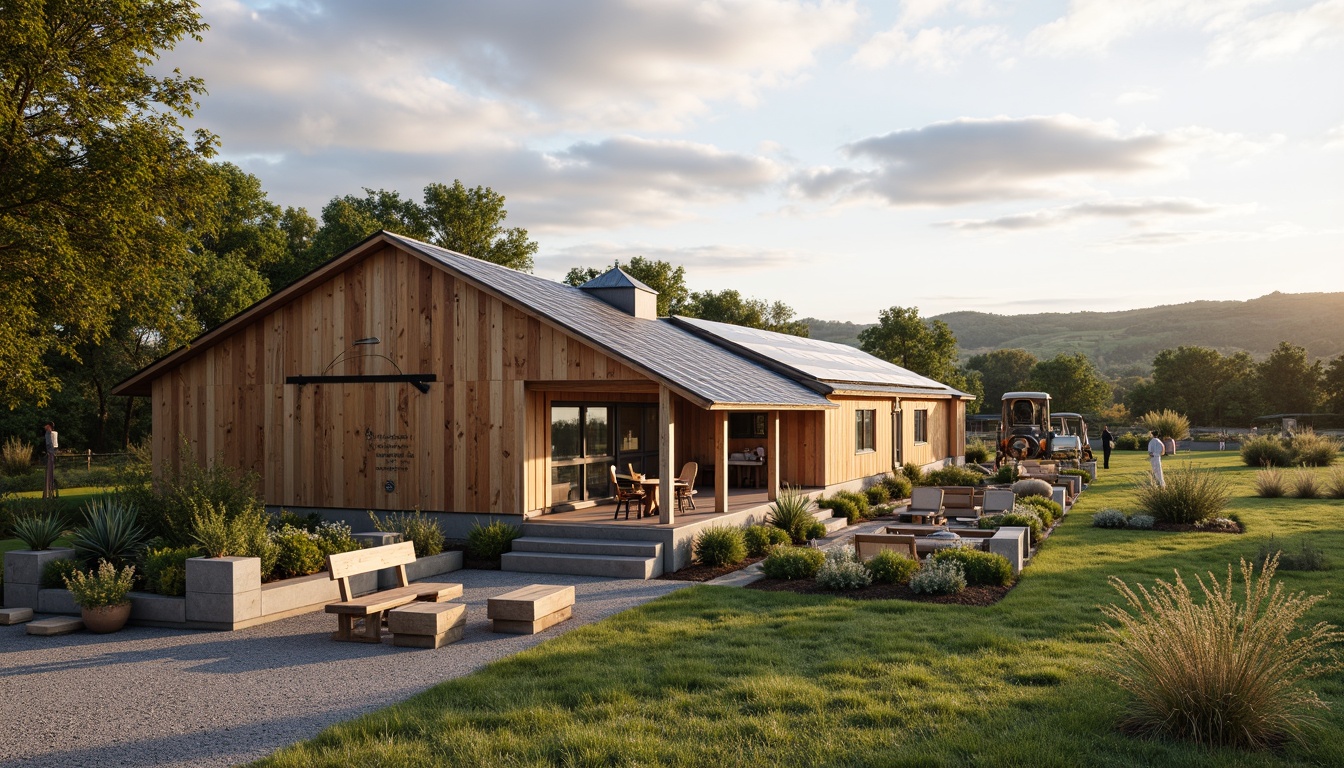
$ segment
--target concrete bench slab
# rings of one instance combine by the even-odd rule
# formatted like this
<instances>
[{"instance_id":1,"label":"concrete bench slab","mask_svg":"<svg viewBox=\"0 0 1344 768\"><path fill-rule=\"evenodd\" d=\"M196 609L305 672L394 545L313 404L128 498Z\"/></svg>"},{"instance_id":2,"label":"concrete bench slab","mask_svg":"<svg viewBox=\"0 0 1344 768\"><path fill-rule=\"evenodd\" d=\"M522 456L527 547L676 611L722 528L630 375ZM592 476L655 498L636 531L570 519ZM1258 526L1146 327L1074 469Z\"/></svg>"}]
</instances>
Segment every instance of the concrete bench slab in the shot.
<instances>
[{"instance_id":1,"label":"concrete bench slab","mask_svg":"<svg viewBox=\"0 0 1344 768\"><path fill-rule=\"evenodd\" d=\"M438 648L461 639L466 622L465 604L420 602L393 609L387 614L388 629L392 634L392 644L403 647Z\"/></svg>"},{"instance_id":2,"label":"concrete bench slab","mask_svg":"<svg viewBox=\"0 0 1344 768\"><path fill-rule=\"evenodd\" d=\"M50 636L65 634L77 631L85 627L81 618L68 616L60 616L28 622L26 629L29 635Z\"/></svg>"},{"instance_id":3,"label":"concrete bench slab","mask_svg":"<svg viewBox=\"0 0 1344 768\"><path fill-rule=\"evenodd\" d=\"M12 625L30 621L33 617L34 613L32 609L27 607L14 607L12 608L0 608L0 625Z\"/></svg>"},{"instance_id":4,"label":"concrete bench slab","mask_svg":"<svg viewBox=\"0 0 1344 768\"><path fill-rule=\"evenodd\" d=\"M524 635L537 634L572 617L572 606L567 606L559 610L533 621L491 619L491 630L496 633L519 634Z\"/></svg>"},{"instance_id":5,"label":"concrete bench slab","mask_svg":"<svg viewBox=\"0 0 1344 768\"><path fill-rule=\"evenodd\" d=\"M574 586L531 585L488 600L487 605L487 617L491 620L493 632L517 634L535 634L570 618L575 598Z\"/></svg>"}]
</instances>

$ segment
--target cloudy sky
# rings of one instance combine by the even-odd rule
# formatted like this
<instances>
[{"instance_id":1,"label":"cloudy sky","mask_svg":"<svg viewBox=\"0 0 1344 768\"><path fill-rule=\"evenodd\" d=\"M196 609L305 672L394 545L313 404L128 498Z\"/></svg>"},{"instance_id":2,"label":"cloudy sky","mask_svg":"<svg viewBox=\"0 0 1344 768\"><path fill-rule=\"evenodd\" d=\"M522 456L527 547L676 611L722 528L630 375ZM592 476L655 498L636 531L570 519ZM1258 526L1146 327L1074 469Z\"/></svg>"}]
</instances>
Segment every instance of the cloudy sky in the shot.
<instances>
[{"instance_id":1,"label":"cloudy sky","mask_svg":"<svg viewBox=\"0 0 1344 768\"><path fill-rule=\"evenodd\" d=\"M787 301L803 315L870 323L888 305L918 306L926 316L960 309L1007 313L1118 309L1203 299L1246 299L1272 292L1344 291L1344 0L1164 0L796 2L785 0L492 0L488 2L254 2L202 0L205 42L182 44L161 63L203 78L209 90L195 121L221 136L224 156L260 177L274 202L318 211L330 198L370 187L395 189L417 199L426 183L457 179L506 194L510 225L525 227L540 244L537 273L558 278L569 268L643 255L685 265L692 289L738 288L747 295Z\"/></svg>"}]
</instances>

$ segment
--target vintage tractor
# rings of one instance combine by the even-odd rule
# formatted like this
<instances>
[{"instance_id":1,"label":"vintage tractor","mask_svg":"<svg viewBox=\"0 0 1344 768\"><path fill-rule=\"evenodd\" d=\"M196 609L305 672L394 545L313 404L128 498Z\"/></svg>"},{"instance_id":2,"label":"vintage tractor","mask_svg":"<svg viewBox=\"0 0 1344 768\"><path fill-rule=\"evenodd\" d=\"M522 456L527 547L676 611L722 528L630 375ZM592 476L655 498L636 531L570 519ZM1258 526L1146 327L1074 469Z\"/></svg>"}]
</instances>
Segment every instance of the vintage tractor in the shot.
<instances>
[{"instance_id":1,"label":"vintage tractor","mask_svg":"<svg viewBox=\"0 0 1344 768\"><path fill-rule=\"evenodd\" d=\"M1049 458L1068 461L1087 462L1093 460L1086 421L1081 414L1069 412L1058 412L1050 415L1053 436L1050 442Z\"/></svg>"},{"instance_id":2,"label":"vintage tractor","mask_svg":"<svg viewBox=\"0 0 1344 768\"><path fill-rule=\"evenodd\" d=\"M1020 461L1026 459L1048 458L1050 454L1050 395L1043 392L1006 392L1002 397L1001 415L995 463L998 467L1008 460Z\"/></svg>"}]
</instances>

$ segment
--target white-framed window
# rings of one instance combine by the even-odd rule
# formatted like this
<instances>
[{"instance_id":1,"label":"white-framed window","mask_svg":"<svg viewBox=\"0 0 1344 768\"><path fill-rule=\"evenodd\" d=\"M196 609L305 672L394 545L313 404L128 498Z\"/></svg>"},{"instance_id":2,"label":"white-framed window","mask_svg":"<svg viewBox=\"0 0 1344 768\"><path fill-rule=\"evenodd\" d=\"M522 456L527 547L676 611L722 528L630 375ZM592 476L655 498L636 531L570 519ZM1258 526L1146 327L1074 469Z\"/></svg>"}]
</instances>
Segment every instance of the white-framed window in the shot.
<instances>
[{"instance_id":1,"label":"white-framed window","mask_svg":"<svg viewBox=\"0 0 1344 768\"><path fill-rule=\"evenodd\" d=\"M916 409L914 412L914 443L928 443L928 409Z\"/></svg>"},{"instance_id":2,"label":"white-framed window","mask_svg":"<svg viewBox=\"0 0 1344 768\"><path fill-rule=\"evenodd\" d=\"M875 451L876 439L875 429L876 419L876 409L856 410L855 431L856 442L855 447L856 453L862 453Z\"/></svg>"}]
</instances>

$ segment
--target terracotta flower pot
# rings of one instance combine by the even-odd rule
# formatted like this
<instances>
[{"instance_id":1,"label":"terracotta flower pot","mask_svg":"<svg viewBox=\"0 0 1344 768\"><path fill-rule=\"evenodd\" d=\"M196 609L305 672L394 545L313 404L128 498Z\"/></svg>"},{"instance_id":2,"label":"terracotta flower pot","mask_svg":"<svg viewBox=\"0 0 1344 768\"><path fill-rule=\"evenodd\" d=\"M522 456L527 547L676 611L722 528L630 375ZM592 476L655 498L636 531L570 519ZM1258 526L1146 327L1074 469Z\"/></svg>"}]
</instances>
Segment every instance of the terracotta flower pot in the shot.
<instances>
[{"instance_id":1,"label":"terracotta flower pot","mask_svg":"<svg viewBox=\"0 0 1344 768\"><path fill-rule=\"evenodd\" d=\"M81 608L81 616L85 626L91 633L109 633L118 631L128 622L131 612L132 605L129 601L120 605L104 606L89 608Z\"/></svg>"}]
</instances>

